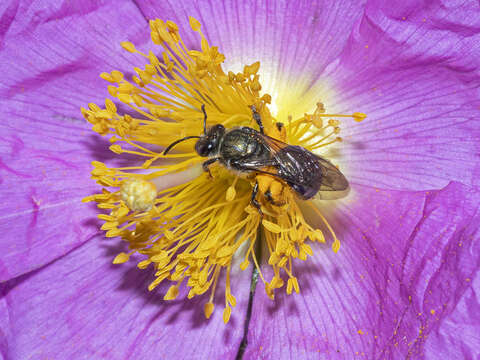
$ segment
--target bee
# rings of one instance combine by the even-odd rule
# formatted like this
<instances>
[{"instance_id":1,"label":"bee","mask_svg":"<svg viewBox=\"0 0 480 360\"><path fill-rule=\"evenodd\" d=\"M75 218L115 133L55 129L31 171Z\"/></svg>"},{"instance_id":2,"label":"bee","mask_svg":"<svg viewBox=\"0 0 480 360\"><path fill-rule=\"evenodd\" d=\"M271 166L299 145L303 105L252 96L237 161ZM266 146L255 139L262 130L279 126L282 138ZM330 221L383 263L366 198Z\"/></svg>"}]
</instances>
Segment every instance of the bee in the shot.
<instances>
[{"instance_id":1,"label":"bee","mask_svg":"<svg viewBox=\"0 0 480 360\"><path fill-rule=\"evenodd\" d=\"M207 129L207 116L204 105L202 105L203 118L203 134L198 136L188 136L173 142L162 152L165 156L175 145L186 140L196 138L195 150L199 156L209 158L203 164L203 170L210 173L209 166L217 161L231 171L242 173L256 174L257 178L261 175L268 175L288 185L301 199L308 200L319 194L321 199L335 199L345 196L349 190L349 184L346 178L332 163L300 146L288 144L265 134L260 114L257 111L255 106L251 106L252 115L259 127L259 131L252 128L244 126L227 129L221 124L216 124ZM259 189L259 183L256 179L251 196L251 203L262 214L257 196ZM273 204L278 206L269 189L264 192L265 198ZM282 123L276 123L277 129L280 133L284 129Z\"/></svg>"}]
</instances>

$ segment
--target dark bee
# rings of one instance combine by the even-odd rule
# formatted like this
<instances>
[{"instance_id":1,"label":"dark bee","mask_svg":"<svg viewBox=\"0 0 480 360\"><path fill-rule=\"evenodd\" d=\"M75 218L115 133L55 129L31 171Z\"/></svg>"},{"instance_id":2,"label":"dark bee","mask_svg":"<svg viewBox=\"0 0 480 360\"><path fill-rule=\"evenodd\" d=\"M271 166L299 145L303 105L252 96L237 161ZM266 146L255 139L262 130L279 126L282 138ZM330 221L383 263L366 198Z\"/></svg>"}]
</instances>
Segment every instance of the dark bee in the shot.
<instances>
[{"instance_id":1,"label":"dark bee","mask_svg":"<svg viewBox=\"0 0 480 360\"><path fill-rule=\"evenodd\" d=\"M252 106L253 117L259 126L260 131L245 126L227 129L221 124L214 125L207 130L206 123L207 117L204 104L202 110L204 114L204 133L200 136L188 136L172 143L164 150L163 155L167 154L175 145L188 139L198 138L194 150L202 157L210 158L202 164L204 171L209 172L209 166L218 161L227 168L235 171L270 175L281 180L294 190L299 197L306 200L312 198L319 192L324 195L319 197L329 199L341 197L348 192L349 186L348 182L342 173L330 162L300 146L290 145L264 134L264 130L261 118L255 107ZM257 181L253 187L251 202L260 212L260 205L256 198L259 188ZM266 193L265 197L273 203L271 196ZM283 124L277 122L277 126L280 131Z\"/></svg>"}]
</instances>

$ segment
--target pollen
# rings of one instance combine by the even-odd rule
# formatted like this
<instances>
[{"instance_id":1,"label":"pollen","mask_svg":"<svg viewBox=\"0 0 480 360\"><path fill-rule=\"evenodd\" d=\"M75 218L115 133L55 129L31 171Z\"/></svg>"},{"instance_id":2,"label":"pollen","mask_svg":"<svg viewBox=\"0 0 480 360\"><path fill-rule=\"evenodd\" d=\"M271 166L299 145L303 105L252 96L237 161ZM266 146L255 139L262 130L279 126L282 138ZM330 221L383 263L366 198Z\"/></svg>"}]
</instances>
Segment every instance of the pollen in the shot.
<instances>
[{"instance_id":1,"label":"pollen","mask_svg":"<svg viewBox=\"0 0 480 360\"><path fill-rule=\"evenodd\" d=\"M121 184L120 191L121 199L125 202L129 209L133 211L147 211L152 208L156 198L157 192L155 185L152 182L141 179L128 179Z\"/></svg>"},{"instance_id":2,"label":"pollen","mask_svg":"<svg viewBox=\"0 0 480 360\"><path fill-rule=\"evenodd\" d=\"M188 48L183 41L177 25L171 21L153 20L149 22L153 49L147 53L138 50L132 42L121 42L122 49L139 58L139 67L135 67L130 78L116 70L99 75L107 82L110 96L102 106L92 103L80 111L97 133L108 138L111 152L123 160L120 167L113 167L98 161L93 161L92 177L102 188L101 192L86 197L83 201L95 201L102 212L98 217L104 222L102 228L108 237L119 237L128 244L129 250L118 254L112 261L116 265L138 260L137 268L151 271L153 275L148 290L153 291L163 282L171 282L163 297L166 302L175 299L186 289L186 297L205 296L203 311L205 318L211 318L216 300L223 293L223 320L227 324L237 303L234 293L236 284L231 277L234 257L241 259L240 269L245 270L251 265L257 268L268 296L274 300L276 289L284 287L287 294L300 292L301 286L294 272L295 263L314 255L310 243L330 241L335 252L339 250L340 242L324 216L312 202L308 203L319 219L318 223L307 223L300 206L301 202L284 181L267 174L251 173L246 176L235 174L218 164L210 165L210 172L181 181L182 172L199 166L205 160L194 151L194 143L183 141L165 156L162 150L180 138L200 135L203 131L203 105L208 116L207 126L222 124L227 128L238 126L258 127L250 112L253 105L259 112L267 135L293 145L299 145L313 151L340 141L340 118L350 117L358 122L366 117L361 112L350 115L326 113L324 104L318 103L314 112L297 119L275 119L268 109L272 96L261 93L260 62L246 65L241 72L223 71L222 64L225 58L217 46L210 45L201 31L201 23L190 17L191 30L198 34L199 44L195 50ZM261 213L251 203L252 187L259 183ZM267 279L262 273L260 264L267 264L273 268L273 278ZM180 180L176 185L170 186L163 176L177 174ZM259 256L255 249L265 247L268 253ZM126 114L118 109L129 109Z\"/></svg>"}]
</instances>

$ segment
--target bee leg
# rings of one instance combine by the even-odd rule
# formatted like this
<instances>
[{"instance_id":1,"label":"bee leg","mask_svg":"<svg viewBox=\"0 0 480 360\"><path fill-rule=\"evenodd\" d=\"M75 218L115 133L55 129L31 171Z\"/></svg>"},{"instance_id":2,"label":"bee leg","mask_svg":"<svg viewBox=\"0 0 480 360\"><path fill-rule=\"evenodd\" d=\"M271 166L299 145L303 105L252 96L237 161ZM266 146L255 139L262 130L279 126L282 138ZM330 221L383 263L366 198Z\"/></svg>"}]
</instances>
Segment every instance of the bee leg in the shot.
<instances>
[{"instance_id":1,"label":"bee leg","mask_svg":"<svg viewBox=\"0 0 480 360\"><path fill-rule=\"evenodd\" d=\"M265 198L271 203L274 204L274 201L270 190L267 190L264 194Z\"/></svg>"},{"instance_id":2,"label":"bee leg","mask_svg":"<svg viewBox=\"0 0 480 360\"><path fill-rule=\"evenodd\" d=\"M264 194L265 197L272 205L276 206L280 206L285 205L279 202L276 202L273 198L270 189L268 189Z\"/></svg>"},{"instance_id":3,"label":"bee leg","mask_svg":"<svg viewBox=\"0 0 480 360\"><path fill-rule=\"evenodd\" d=\"M261 118L260 114L258 113L256 108L255 105L252 105L251 108L253 115L254 120L256 121L260 129L260 133L263 134L264 134L264 129Z\"/></svg>"},{"instance_id":4,"label":"bee leg","mask_svg":"<svg viewBox=\"0 0 480 360\"><path fill-rule=\"evenodd\" d=\"M257 209L261 217L263 217L263 213L261 210L261 206L257 199L256 198L257 193L258 195L258 190L259 186L257 181L256 181L252 191L251 198L251 202L253 206Z\"/></svg>"},{"instance_id":5,"label":"bee leg","mask_svg":"<svg viewBox=\"0 0 480 360\"><path fill-rule=\"evenodd\" d=\"M210 176L210 177L214 178L213 177L209 169L209 166L215 162L219 160L218 156L217 158L213 158L209 159L202 164L202 167L204 172L208 172Z\"/></svg>"}]
</instances>

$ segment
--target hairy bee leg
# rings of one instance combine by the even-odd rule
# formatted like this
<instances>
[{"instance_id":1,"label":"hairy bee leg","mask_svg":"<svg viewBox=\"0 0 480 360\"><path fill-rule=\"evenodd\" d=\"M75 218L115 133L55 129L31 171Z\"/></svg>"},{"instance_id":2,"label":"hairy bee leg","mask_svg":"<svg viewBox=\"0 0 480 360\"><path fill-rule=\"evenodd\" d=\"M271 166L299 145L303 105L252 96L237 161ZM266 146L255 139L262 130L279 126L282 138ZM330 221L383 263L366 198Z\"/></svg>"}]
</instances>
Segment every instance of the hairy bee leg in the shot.
<instances>
[{"instance_id":1,"label":"hairy bee leg","mask_svg":"<svg viewBox=\"0 0 480 360\"><path fill-rule=\"evenodd\" d=\"M259 186L257 181L256 181L252 191L251 198L251 202L253 206L257 209L261 217L263 217L263 213L261 210L261 206L259 202L257 201L256 197L258 193Z\"/></svg>"},{"instance_id":2,"label":"hairy bee leg","mask_svg":"<svg viewBox=\"0 0 480 360\"><path fill-rule=\"evenodd\" d=\"M211 178L212 177L213 177L209 169L209 166L219 160L219 159L217 156L216 158L212 158L207 160L208 161L203 162L202 167L204 172L208 172Z\"/></svg>"},{"instance_id":3,"label":"hairy bee leg","mask_svg":"<svg viewBox=\"0 0 480 360\"><path fill-rule=\"evenodd\" d=\"M267 190L264 194L265 198L273 205L276 206L280 206L284 205L284 203L276 202L273 198L270 190Z\"/></svg>"},{"instance_id":4,"label":"hairy bee leg","mask_svg":"<svg viewBox=\"0 0 480 360\"><path fill-rule=\"evenodd\" d=\"M254 120L256 121L260 129L260 133L263 134L264 134L264 129L261 118L260 114L258 113L256 108L255 105L252 105L251 108Z\"/></svg>"}]
</instances>

